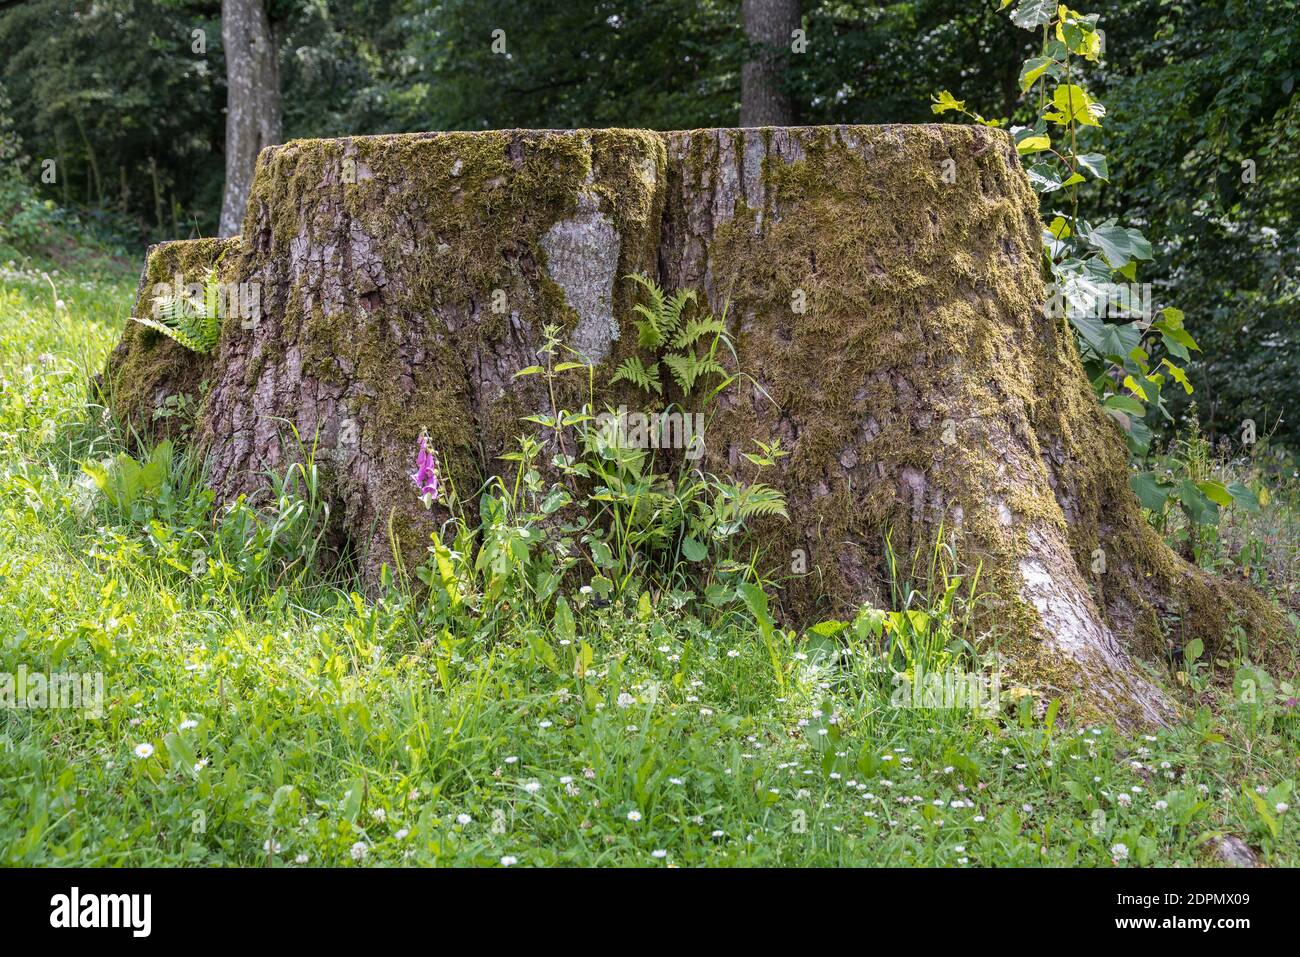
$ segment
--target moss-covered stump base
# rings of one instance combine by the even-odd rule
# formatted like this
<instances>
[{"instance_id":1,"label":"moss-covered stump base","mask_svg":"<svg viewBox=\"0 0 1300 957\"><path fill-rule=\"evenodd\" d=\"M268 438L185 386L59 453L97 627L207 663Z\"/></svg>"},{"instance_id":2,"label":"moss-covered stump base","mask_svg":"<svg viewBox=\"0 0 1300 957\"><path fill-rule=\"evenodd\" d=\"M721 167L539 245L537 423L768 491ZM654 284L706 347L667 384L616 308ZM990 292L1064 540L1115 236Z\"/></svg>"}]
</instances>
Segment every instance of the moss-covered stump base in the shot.
<instances>
[{"instance_id":1,"label":"moss-covered stump base","mask_svg":"<svg viewBox=\"0 0 1300 957\"><path fill-rule=\"evenodd\" d=\"M1079 712L1134 721L1162 721L1169 701L1136 664L1199 637L1212 653L1237 621L1263 646L1285 633L1277 611L1248 589L1211 578L1173 555L1144 521L1129 485L1124 439L1093 398L1068 328L1042 311L1037 205L1007 134L985 128L929 125L697 131L662 134L623 130L446 133L293 142L262 153L243 230L221 261L223 280L259 284L263 316L253 324L229 318L212 357L188 355L163 337L131 323L107 370L115 412L144 435L160 431L154 412L171 394L194 391L197 440L219 498L252 492L313 447L338 519L370 576L391 559L390 533L415 557L446 513L421 507L408 480L417 436L426 429L463 494L475 490L520 430L519 417L544 407L536 379L515 380L512 373L535 362L544 323L560 325L567 343L597 364L597 396L613 405L630 394L607 386L612 366L636 349L629 273L646 272L668 289L694 287L727 314L742 369L754 378L725 392L705 439L707 469L745 476L752 440L780 437L792 454L764 476L788 497L792 521L761 530L764 552L776 566L805 555L810 573L785 582L779 601L790 620L803 623L881 598L886 537L904 555L948 531L991 595L986 617L1018 678L1065 696ZM203 240L152 248L145 278L204 270L225 247Z\"/></svg>"}]
</instances>

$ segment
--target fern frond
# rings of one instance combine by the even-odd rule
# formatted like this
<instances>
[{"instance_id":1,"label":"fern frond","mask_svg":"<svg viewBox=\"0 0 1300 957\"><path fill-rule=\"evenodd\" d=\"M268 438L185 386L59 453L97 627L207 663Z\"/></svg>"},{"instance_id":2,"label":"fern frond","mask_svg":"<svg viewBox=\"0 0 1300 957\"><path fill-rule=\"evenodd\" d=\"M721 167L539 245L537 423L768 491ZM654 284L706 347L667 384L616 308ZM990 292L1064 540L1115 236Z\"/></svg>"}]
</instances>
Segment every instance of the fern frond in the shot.
<instances>
[{"instance_id":1,"label":"fern frond","mask_svg":"<svg viewBox=\"0 0 1300 957\"><path fill-rule=\"evenodd\" d=\"M180 328L150 318L130 317L135 321L149 328L164 334L186 348L198 352L206 351L201 342Z\"/></svg>"},{"instance_id":2,"label":"fern frond","mask_svg":"<svg viewBox=\"0 0 1300 957\"><path fill-rule=\"evenodd\" d=\"M710 334L717 336L725 335L725 328L721 321L711 315L703 318L691 320L679 330L672 343L673 347L679 349L687 348L693 345L703 337Z\"/></svg>"},{"instance_id":3,"label":"fern frond","mask_svg":"<svg viewBox=\"0 0 1300 957\"><path fill-rule=\"evenodd\" d=\"M661 328L666 337L675 334L680 326L686 306L697 302L697 295L695 289L679 289L668 300L664 308Z\"/></svg>"},{"instance_id":4,"label":"fern frond","mask_svg":"<svg viewBox=\"0 0 1300 957\"><path fill-rule=\"evenodd\" d=\"M662 395L662 386L659 375L657 363L653 364L647 368L639 357L632 356L625 359L617 368L611 378L611 384L621 381L629 381L645 392L653 391L657 394Z\"/></svg>"},{"instance_id":5,"label":"fern frond","mask_svg":"<svg viewBox=\"0 0 1300 957\"><path fill-rule=\"evenodd\" d=\"M643 320L637 320L638 340L640 347L648 349L657 349L665 343L665 335L660 325L661 319L651 308L639 303L633 307L635 312L645 317Z\"/></svg>"},{"instance_id":6,"label":"fern frond","mask_svg":"<svg viewBox=\"0 0 1300 957\"><path fill-rule=\"evenodd\" d=\"M131 317L143 325L160 332L189 349L201 353L208 353L219 340L221 330L220 287L219 277L216 269L210 269L205 278L202 295L165 295L156 297L154 303L157 319Z\"/></svg>"},{"instance_id":7,"label":"fern frond","mask_svg":"<svg viewBox=\"0 0 1300 957\"><path fill-rule=\"evenodd\" d=\"M761 482L744 487L737 503L738 514L742 519L757 516L778 515L789 520L784 495L778 490Z\"/></svg>"}]
</instances>

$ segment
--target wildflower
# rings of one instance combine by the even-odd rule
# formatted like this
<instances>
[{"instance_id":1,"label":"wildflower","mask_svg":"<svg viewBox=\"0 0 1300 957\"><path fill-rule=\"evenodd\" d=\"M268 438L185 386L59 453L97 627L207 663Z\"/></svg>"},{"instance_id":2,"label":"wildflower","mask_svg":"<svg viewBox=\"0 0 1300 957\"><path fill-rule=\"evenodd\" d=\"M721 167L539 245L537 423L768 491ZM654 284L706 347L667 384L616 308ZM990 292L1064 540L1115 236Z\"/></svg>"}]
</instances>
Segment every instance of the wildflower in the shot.
<instances>
[{"instance_id":1,"label":"wildflower","mask_svg":"<svg viewBox=\"0 0 1300 957\"><path fill-rule=\"evenodd\" d=\"M530 794L534 794L538 792L541 786L539 782L535 781L529 781L524 786L525 791Z\"/></svg>"},{"instance_id":2,"label":"wildflower","mask_svg":"<svg viewBox=\"0 0 1300 957\"><path fill-rule=\"evenodd\" d=\"M666 849L656 849L652 851L652 857L658 859L662 859L666 858L667 854Z\"/></svg>"},{"instance_id":3,"label":"wildflower","mask_svg":"<svg viewBox=\"0 0 1300 957\"><path fill-rule=\"evenodd\" d=\"M401 828L394 835L397 840L403 840L410 834L409 829L405 828Z\"/></svg>"},{"instance_id":4,"label":"wildflower","mask_svg":"<svg viewBox=\"0 0 1300 957\"><path fill-rule=\"evenodd\" d=\"M637 810L632 810L627 813L627 819L632 822L637 822L641 820L642 814Z\"/></svg>"},{"instance_id":5,"label":"wildflower","mask_svg":"<svg viewBox=\"0 0 1300 957\"><path fill-rule=\"evenodd\" d=\"M1154 805L1155 810L1159 811L1163 811L1167 809L1168 805L1166 801L1162 800L1157 800Z\"/></svg>"},{"instance_id":6,"label":"wildflower","mask_svg":"<svg viewBox=\"0 0 1300 957\"><path fill-rule=\"evenodd\" d=\"M134 753L136 757L143 760L151 757L154 753L154 746L149 743L141 743L134 748Z\"/></svg>"},{"instance_id":7,"label":"wildflower","mask_svg":"<svg viewBox=\"0 0 1300 957\"><path fill-rule=\"evenodd\" d=\"M295 856L295 863L301 865L307 864L309 860L309 856L305 853L300 853Z\"/></svg>"},{"instance_id":8,"label":"wildflower","mask_svg":"<svg viewBox=\"0 0 1300 957\"><path fill-rule=\"evenodd\" d=\"M272 854L278 854L281 850L282 846L280 842L268 839L268 840L264 842L263 849L265 851Z\"/></svg>"},{"instance_id":9,"label":"wildflower","mask_svg":"<svg viewBox=\"0 0 1300 957\"><path fill-rule=\"evenodd\" d=\"M350 855L353 860L360 862L365 858L368 852L368 847L364 842L358 841L351 846L350 851Z\"/></svg>"},{"instance_id":10,"label":"wildflower","mask_svg":"<svg viewBox=\"0 0 1300 957\"><path fill-rule=\"evenodd\" d=\"M467 826L472 821L472 817L469 814L461 813L456 818L457 823L463 826Z\"/></svg>"},{"instance_id":11,"label":"wildflower","mask_svg":"<svg viewBox=\"0 0 1300 957\"><path fill-rule=\"evenodd\" d=\"M633 705L636 701L635 697L626 692L620 692L616 701L617 705L621 708L625 708Z\"/></svg>"},{"instance_id":12,"label":"wildflower","mask_svg":"<svg viewBox=\"0 0 1300 957\"><path fill-rule=\"evenodd\" d=\"M416 461L416 469L410 476L412 482L419 492L426 508L439 498L439 478L436 454L428 448L427 435L420 435Z\"/></svg>"},{"instance_id":13,"label":"wildflower","mask_svg":"<svg viewBox=\"0 0 1300 957\"><path fill-rule=\"evenodd\" d=\"M1285 802L1278 802L1275 806L1275 810L1277 814L1282 814L1286 813L1289 809L1289 805Z\"/></svg>"},{"instance_id":14,"label":"wildflower","mask_svg":"<svg viewBox=\"0 0 1300 957\"><path fill-rule=\"evenodd\" d=\"M1125 860L1129 857L1129 849L1124 843L1116 843L1110 848L1110 852L1114 861Z\"/></svg>"},{"instance_id":15,"label":"wildflower","mask_svg":"<svg viewBox=\"0 0 1300 957\"><path fill-rule=\"evenodd\" d=\"M372 810L371 814L373 819L378 823L383 823L386 819L386 812L384 808L379 807Z\"/></svg>"},{"instance_id":16,"label":"wildflower","mask_svg":"<svg viewBox=\"0 0 1300 957\"><path fill-rule=\"evenodd\" d=\"M181 731L195 729L198 725L198 721L191 719L187 719L180 724L179 728Z\"/></svg>"},{"instance_id":17,"label":"wildflower","mask_svg":"<svg viewBox=\"0 0 1300 957\"><path fill-rule=\"evenodd\" d=\"M517 858L511 855L506 855L500 858L500 863L502 867L510 867L517 863Z\"/></svg>"}]
</instances>

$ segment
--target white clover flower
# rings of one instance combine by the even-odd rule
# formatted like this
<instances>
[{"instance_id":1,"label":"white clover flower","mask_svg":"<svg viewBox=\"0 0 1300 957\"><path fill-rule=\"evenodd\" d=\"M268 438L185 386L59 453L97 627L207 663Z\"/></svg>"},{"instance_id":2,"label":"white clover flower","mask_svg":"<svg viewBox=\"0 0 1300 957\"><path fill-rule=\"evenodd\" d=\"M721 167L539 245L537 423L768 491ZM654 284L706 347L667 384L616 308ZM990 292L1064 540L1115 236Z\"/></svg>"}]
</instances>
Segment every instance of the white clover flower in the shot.
<instances>
[{"instance_id":1,"label":"white clover flower","mask_svg":"<svg viewBox=\"0 0 1300 957\"><path fill-rule=\"evenodd\" d=\"M195 729L198 725L198 721L193 719L187 719L178 726L181 731Z\"/></svg>"},{"instance_id":2,"label":"white clover flower","mask_svg":"<svg viewBox=\"0 0 1300 957\"><path fill-rule=\"evenodd\" d=\"M401 828L395 833L394 837L398 840L404 840L410 834L409 829L405 828Z\"/></svg>"},{"instance_id":3,"label":"white clover flower","mask_svg":"<svg viewBox=\"0 0 1300 957\"><path fill-rule=\"evenodd\" d=\"M506 855L500 858L500 863L502 867L510 867L517 863L517 858L511 855Z\"/></svg>"},{"instance_id":4,"label":"white clover flower","mask_svg":"<svg viewBox=\"0 0 1300 957\"><path fill-rule=\"evenodd\" d=\"M656 849L652 851L652 857L658 859L662 859L666 858L668 853L666 849Z\"/></svg>"},{"instance_id":5,"label":"white clover flower","mask_svg":"<svg viewBox=\"0 0 1300 957\"><path fill-rule=\"evenodd\" d=\"M1126 860L1129 856L1129 848L1123 843L1116 843L1110 847L1110 853L1115 860Z\"/></svg>"},{"instance_id":6,"label":"white clover flower","mask_svg":"<svg viewBox=\"0 0 1300 957\"><path fill-rule=\"evenodd\" d=\"M368 852L368 847L364 842L358 841L351 846L350 851L351 858L355 861L362 861L366 856Z\"/></svg>"}]
</instances>

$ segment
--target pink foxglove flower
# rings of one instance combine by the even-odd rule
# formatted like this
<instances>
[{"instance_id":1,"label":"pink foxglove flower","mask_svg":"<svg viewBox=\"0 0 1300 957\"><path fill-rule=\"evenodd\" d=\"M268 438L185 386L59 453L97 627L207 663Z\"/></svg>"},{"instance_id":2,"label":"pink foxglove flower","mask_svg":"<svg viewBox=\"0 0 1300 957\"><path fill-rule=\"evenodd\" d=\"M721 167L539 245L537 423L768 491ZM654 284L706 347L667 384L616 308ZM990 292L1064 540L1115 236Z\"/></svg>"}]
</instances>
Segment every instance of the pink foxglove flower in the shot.
<instances>
[{"instance_id":1,"label":"pink foxglove flower","mask_svg":"<svg viewBox=\"0 0 1300 957\"><path fill-rule=\"evenodd\" d=\"M419 441L416 462L416 469L410 477L426 507L430 507L432 503L438 499L439 491L439 480L437 456L428 446L427 435L421 434Z\"/></svg>"}]
</instances>

